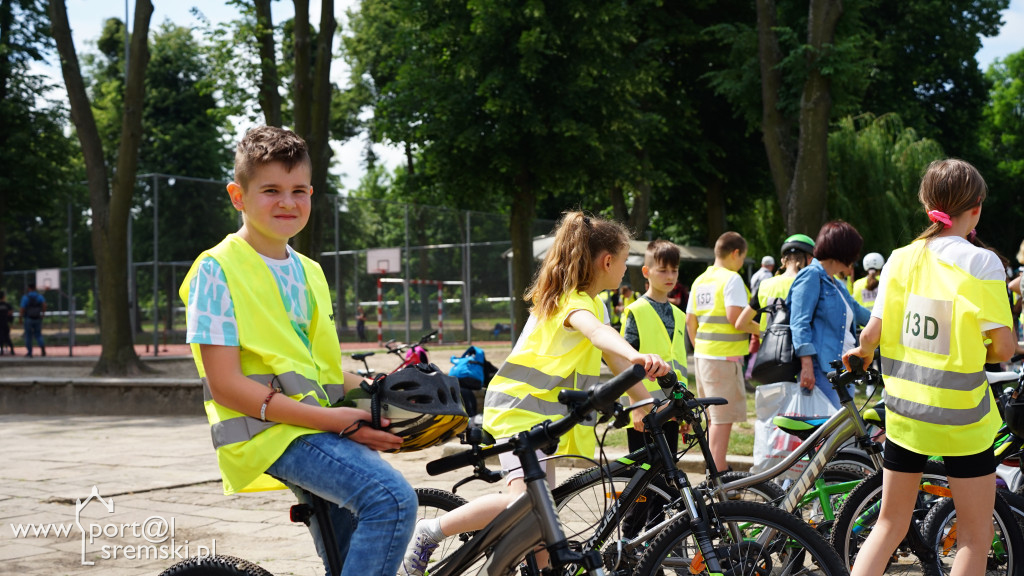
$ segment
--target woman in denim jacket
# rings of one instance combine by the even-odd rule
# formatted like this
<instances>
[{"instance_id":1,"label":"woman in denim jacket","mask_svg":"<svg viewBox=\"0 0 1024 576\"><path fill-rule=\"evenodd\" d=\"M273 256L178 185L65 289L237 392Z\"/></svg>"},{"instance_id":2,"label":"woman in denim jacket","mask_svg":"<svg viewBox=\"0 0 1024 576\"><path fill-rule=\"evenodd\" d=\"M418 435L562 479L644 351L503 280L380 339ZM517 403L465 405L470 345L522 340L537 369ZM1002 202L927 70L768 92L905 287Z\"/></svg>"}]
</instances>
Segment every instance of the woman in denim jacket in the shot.
<instances>
[{"instance_id":1,"label":"woman in denim jacket","mask_svg":"<svg viewBox=\"0 0 1024 576\"><path fill-rule=\"evenodd\" d=\"M801 360L800 385L807 389L820 388L835 406L839 407L838 396L826 379L830 361L841 359L842 354L856 346L856 328L866 324L871 312L859 304L847 291L844 283L833 278L838 273L853 274L852 264L857 261L863 240L855 228L847 222L833 220L822 227L815 242L814 257L810 265L801 270L794 281L787 302L791 311L790 321L794 352Z\"/></svg>"}]
</instances>

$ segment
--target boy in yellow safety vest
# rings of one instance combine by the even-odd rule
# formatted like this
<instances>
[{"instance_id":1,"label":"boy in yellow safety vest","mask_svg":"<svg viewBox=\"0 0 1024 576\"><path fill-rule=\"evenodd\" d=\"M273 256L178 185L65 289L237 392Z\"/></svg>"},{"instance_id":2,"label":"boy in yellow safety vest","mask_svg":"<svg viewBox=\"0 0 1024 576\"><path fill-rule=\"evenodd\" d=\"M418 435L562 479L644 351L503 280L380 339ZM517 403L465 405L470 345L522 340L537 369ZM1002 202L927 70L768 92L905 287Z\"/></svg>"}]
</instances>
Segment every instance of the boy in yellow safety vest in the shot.
<instances>
[{"instance_id":1,"label":"boy in yellow safety vest","mask_svg":"<svg viewBox=\"0 0 1024 576\"><path fill-rule=\"evenodd\" d=\"M659 239L650 242L646 248L642 272L649 284L647 292L626 307L622 317L622 335L628 343L641 353L657 354L670 365L679 381L685 384L687 376L687 362L685 344L685 313L668 301L668 293L673 290L677 282L680 258L679 248L671 242ZM660 515L666 502L653 493L646 501L635 505L627 514L623 521L623 528L625 536L632 537L649 521L652 514ZM640 449L648 443L650 435L636 430L630 425L627 429L627 439L630 452ZM673 420L663 426L669 445L673 451L677 450L680 432L679 423ZM644 384L654 399L661 400L667 397L656 381L645 380Z\"/></svg>"},{"instance_id":2,"label":"boy in yellow safety vest","mask_svg":"<svg viewBox=\"0 0 1024 576\"><path fill-rule=\"evenodd\" d=\"M242 228L198 257L181 286L180 295L186 306L187 335L205 391L205 404L225 493L291 488L303 501L312 493L325 500L336 541L325 542L321 535L328 532L315 519L309 526L327 568L327 549L334 548L345 563L346 574L396 574L414 527L417 497L403 476L380 457L378 450L399 448L403 438L369 426L371 414L355 408L331 407L347 390L358 386L362 378L341 371L341 357L330 292L320 265L288 247L288 241L307 225L311 206L311 163L305 141L290 131L264 125L250 130L238 144L235 159L235 180L226 186L233 207L242 213ZM349 548L361 553L347 556Z\"/></svg>"},{"instance_id":3,"label":"boy in yellow safety vest","mask_svg":"<svg viewBox=\"0 0 1024 576\"><path fill-rule=\"evenodd\" d=\"M696 395L700 397L723 397L729 402L725 405L708 407L709 419L709 443L716 467L720 472L729 469L726 456L733 423L746 421L745 383L741 359L749 352L749 334L733 327L749 299L749 293L737 271L741 269L747 252L747 243L740 234L731 231L722 234L717 240L714 248L715 262L693 282L686 310L687 332L694 344L696 371Z\"/></svg>"}]
</instances>

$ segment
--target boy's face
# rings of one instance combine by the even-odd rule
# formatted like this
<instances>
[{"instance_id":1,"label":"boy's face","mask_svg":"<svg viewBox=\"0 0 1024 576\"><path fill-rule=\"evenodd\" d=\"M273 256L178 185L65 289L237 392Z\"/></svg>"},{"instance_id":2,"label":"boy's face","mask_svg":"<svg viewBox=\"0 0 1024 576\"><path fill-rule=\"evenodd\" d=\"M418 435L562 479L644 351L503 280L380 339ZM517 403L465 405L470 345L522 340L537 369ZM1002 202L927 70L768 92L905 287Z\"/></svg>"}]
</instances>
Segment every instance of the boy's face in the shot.
<instances>
[{"instance_id":1,"label":"boy's face","mask_svg":"<svg viewBox=\"0 0 1024 576\"><path fill-rule=\"evenodd\" d=\"M312 192L310 166L304 163L297 164L290 172L282 162L272 162L255 169L245 190L234 181L227 186L234 207L245 214L244 227L257 249L262 245L281 246L303 229L309 218Z\"/></svg>"},{"instance_id":2,"label":"boy's face","mask_svg":"<svg viewBox=\"0 0 1024 576\"><path fill-rule=\"evenodd\" d=\"M649 289L657 292L666 294L674 288L678 280L678 268L662 262L653 262L649 265L644 265L643 270L644 276L649 280Z\"/></svg>"}]
</instances>

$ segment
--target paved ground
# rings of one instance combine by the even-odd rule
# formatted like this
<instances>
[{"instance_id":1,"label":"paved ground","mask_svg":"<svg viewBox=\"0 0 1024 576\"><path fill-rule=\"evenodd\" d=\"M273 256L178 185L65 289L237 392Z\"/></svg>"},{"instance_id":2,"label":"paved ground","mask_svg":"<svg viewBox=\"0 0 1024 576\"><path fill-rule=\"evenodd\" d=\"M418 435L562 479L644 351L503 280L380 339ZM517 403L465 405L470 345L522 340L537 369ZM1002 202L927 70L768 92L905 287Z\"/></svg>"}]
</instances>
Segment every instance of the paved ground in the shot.
<instances>
[{"instance_id":1,"label":"paved ground","mask_svg":"<svg viewBox=\"0 0 1024 576\"><path fill-rule=\"evenodd\" d=\"M214 550L220 555L233 555L256 561L274 574L319 575L324 574L305 527L288 521L288 508L295 502L289 491L223 496L205 417L113 417L0 415L0 443L4 457L0 472L0 574L32 576L77 575L129 576L155 575L181 557ZM442 446L405 455L384 455L416 486L449 489L462 475L456 473L431 478L424 473L424 464L442 454ZM61 361L52 354L45 359L35 357L26 369L26 359L0 358L0 372L5 377L24 369L31 371L70 370L77 374L88 370L77 362ZM460 494L469 499L497 488L477 482L460 489ZM152 544L157 557L137 557ZM435 361L447 360L448 352L435 354ZM84 503L81 513L76 515L77 501Z\"/></svg>"}]
</instances>

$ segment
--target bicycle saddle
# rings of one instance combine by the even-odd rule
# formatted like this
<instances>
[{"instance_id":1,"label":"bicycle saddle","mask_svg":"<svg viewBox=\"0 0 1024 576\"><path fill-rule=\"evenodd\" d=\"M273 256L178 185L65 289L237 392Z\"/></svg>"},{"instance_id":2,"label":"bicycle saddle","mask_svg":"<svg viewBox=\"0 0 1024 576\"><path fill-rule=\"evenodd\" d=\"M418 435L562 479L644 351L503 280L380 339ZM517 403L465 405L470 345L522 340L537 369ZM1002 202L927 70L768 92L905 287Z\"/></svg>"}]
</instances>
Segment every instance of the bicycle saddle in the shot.
<instances>
[{"instance_id":1,"label":"bicycle saddle","mask_svg":"<svg viewBox=\"0 0 1024 576\"><path fill-rule=\"evenodd\" d=\"M809 437L822 425L829 419L826 417L816 417L784 416L780 416L773 417L773 422L778 428L803 440L805 440Z\"/></svg>"}]
</instances>

